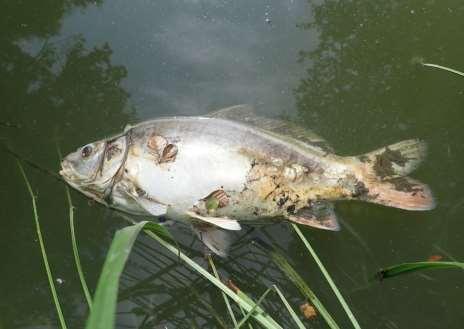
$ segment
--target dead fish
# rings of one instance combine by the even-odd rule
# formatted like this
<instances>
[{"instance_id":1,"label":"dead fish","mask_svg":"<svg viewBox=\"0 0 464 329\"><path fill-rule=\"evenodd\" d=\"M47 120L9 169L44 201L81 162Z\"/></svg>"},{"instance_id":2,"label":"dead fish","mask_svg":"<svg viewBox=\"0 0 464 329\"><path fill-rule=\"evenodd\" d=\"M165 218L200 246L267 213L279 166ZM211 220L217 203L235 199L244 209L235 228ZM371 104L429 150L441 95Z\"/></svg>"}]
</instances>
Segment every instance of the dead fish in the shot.
<instances>
[{"instance_id":1,"label":"dead fish","mask_svg":"<svg viewBox=\"0 0 464 329\"><path fill-rule=\"evenodd\" d=\"M152 120L128 127L121 134L83 146L63 159L60 173L71 186L104 205L138 215L148 215L186 221L191 224L203 242L217 254L224 255L228 245L227 230L241 230L240 222L271 222L281 219L326 230L340 230L332 202L338 200L360 200L408 210L431 210L435 204L430 190L426 185L406 176L416 169L425 156L426 144L418 139L410 139L358 156L337 156L323 139L306 129L288 122L256 116L250 106L239 105L221 110L204 117L169 117Z\"/></svg>"}]
</instances>

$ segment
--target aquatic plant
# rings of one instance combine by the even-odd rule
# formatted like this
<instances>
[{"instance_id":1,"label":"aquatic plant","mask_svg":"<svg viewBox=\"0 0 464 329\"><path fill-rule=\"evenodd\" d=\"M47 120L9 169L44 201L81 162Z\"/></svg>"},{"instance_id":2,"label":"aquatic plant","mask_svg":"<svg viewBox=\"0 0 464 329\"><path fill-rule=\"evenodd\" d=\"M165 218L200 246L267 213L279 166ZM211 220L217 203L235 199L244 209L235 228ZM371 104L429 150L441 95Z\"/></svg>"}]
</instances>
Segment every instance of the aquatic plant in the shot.
<instances>
[{"instance_id":1,"label":"aquatic plant","mask_svg":"<svg viewBox=\"0 0 464 329\"><path fill-rule=\"evenodd\" d=\"M57 292L55 286L51 269L49 264L44 242L41 231L38 213L36 201L36 196L33 192L31 185L22 165L21 166L21 161L17 160L18 167L24 180L31 198L32 205L33 211L33 215L36 227L36 231L43 260L43 263L46 271L47 277L53 300L59 320L62 329L67 329L66 323L63 314L61 306Z\"/></svg>"},{"instance_id":2,"label":"aquatic plant","mask_svg":"<svg viewBox=\"0 0 464 329\"><path fill-rule=\"evenodd\" d=\"M266 328L283 328L262 309L260 305L271 291L275 291L287 309L298 328L304 328L304 326L278 287L274 284L266 290L256 302L235 286L228 287L221 282L213 261L209 257L209 262L212 268L214 276L208 272L185 254L172 243L173 239L165 228L152 222L145 221L137 223L127 215L122 215L125 219L133 224L116 232L105 262L95 295L95 308L91 311L86 328L91 329L106 329L113 328L117 293L119 285L119 278L137 235L142 231L155 240L197 272L221 290L229 312L234 323L235 328L239 328L252 317ZM335 321L312 291L303 280L281 255L272 251L271 256L278 265L300 289L319 311L326 321L330 328L339 328ZM238 323L228 301L228 297L236 302L246 313ZM295 230L307 247L311 248L313 257L316 256L315 260L319 267L325 271L325 275L331 280L321 262L307 240L296 226ZM361 328L353 315L349 310L350 318L355 328ZM334 290L338 290L332 280L331 285ZM343 299L338 291L337 298ZM345 307L349 309L344 299Z\"/></svg>"},{"instance_id":3,"label":"aquatic plant","mask_svg":"<svg viewBox=\"0 0 464 329\"><path fill-rule=\"evenodd\" d=\"M66 196L68 204L69 212L69 219L70 233L72 245L74 259L79 278L86 300L89 310L93 309L92 308L92 299L84 275L81 264L75 232L74 217L74 207L72 201L69 186L65 185ZM62 157L61 151L58 144L56 146L59 159L63 158Z\"/></svg>"},{"instance_id":4,"label":"aquatic plant","mask_svg":"<svg viewBox=\"0 0 464 329\"><path fill-rule=\"evenodd\" d=\"M409 262L391 266L381 270L377 273L377 277L381 280L397 276L403 274L418 271L432 269L444 269L455 268L464 269L464 263L460 262L436 261L424 261L422 262Z\"/></svg>"},{"instance_id":5,"label":"aquatic plant","mask_svg":"<svg viewBox=\"0 0 464 329\"><path fill-rule=\"evenodd\" d=\"M257 303L236 293L178 249L173 243L168 242L171 237L164 227L152 222L142 221L117 231L109 249L97 287L94 299L94 307L91 312L86 327L88 329L98 329L114 328L114 323L117 295L119 284L119 278L138 234L143 230L146 234L155 240L168 250L176 255L189 266L193 268L200 274L220 289L229 297L237 303L248 313L244 319L252 316L266 328L283 328L258 306L265 297L269 291L265 292ZM242 320L236 327L240 327L245 321ZM130 221L132 221L129 217L125 216Z\"/></svg>"},{"instance_id":6,"label":"aquatic plant","mask_svg":"<svg viewBox=\"0 0 464 329\"><path fill-rule=\"evenodd\" d=\"M436 64L430 63L421 63L421 65L428 67L436 68L439 69L447 71L458 75L464 77L464 73L460 71L444 66Z\"/></svg>"}]
</instances>

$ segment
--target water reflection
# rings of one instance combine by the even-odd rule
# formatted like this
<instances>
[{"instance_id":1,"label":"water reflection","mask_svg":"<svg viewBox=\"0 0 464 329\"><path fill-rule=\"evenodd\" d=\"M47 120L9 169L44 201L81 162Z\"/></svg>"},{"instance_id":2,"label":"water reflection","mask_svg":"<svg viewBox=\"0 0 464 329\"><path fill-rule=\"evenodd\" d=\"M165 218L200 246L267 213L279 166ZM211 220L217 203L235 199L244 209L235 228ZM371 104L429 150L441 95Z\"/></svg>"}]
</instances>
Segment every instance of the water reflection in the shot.
<instances>
[{"instance_id":1,"label":"water reflection","mask_svg":"<svg viewBox=\"0 0 464 329\"><path fill-rule=\"evenodd\" d=\"M56 1L47 5L41 4L34 9L28 4L7 6L8 10L2 10L2 22L8 22L1 32L1 58L2 122L20 122L24 131L35 132L35 139L50 139L59 128L61 137L65 140L70 140L69 136L76 140L87 138L94 135L97 130L101 134L128 121L132 114L127 107L128 94L121 86L122 80L127 76L127 72L123 66L114 66L111 62L111 48L107 43L90 49L86 48L84 39L78 35L62 40L54 38L64 15L75 6L85 6L95 1ZM28 12L30 17L23 15Z\"/></svg>"},{"instance_id":2,"label":"water reflection","mask_svg":"<svg viewBox=\"0 0 464 329\"><path fill-rule=\"evenodd\" d=\"M452 66L462 67L463 50L455 46L462 41L464 7L461 2L453 0L441 1L408 1L404 2L390 1L338 1L328 0L320 2L309 0L313 18L300 26L303 30L319 32L319 44L314 50L302 51L300 59L309 67L296 92L298 110L308 124L319 129L322 134L345 150L353 147L346 143L346 138L367 135L377 138L387 135L397 138L417 135L424 136L430 135L430 130L444 125L446 119L440 110L445 106L450 108L448 115L457 116L455 108L462 96L461 80L418 66L421 60L442 63ZM365 147L367 140L360 140L356 147ZM443 94L439 97L434 93L438 90Z\"/></svg>"},{"instance_id":3,"label":"water reflection","mask_svg":"<svg viewBox=\"0 0 464 329\"><path fill-rule=\"evenodd\" d=\"M232 322L228 315L220 292L204 279L179 260L175 255L168 253L151 239L142 238L137 243L133 254L123 276L119 300L119 324L121 328L125 325L140 328L162 328L164 324L169 328L189 327L200 328L232 328ZM264 230L248 229L233 246L230 256L226 259L213 257L223 281L232 280L234 284L252 297L257 299L271 284L277 284L294 305L302 304L304 300L289 280L270 259L267 251L260 248L253 242L259 239L270 241L267 237L273 235ZM203 248L187 227L176 231L176 238L182 241L181 248L204 267L208 267L207 261L202 255ZM276 295L271 293L262 305L284 328L292 327L292 320ZM240 309L232 302L235 314L241 314ZM280 227L281 234L288 233L286 227Z\"/></svg>"},{"instance_id":4,"label":"water reflection","mask_svg":"<svg viewBox=\"0 0 464 329\"><path fill-rule=\"evenodd\" d=\"M463 79L447 73L428 69L419 65L420 60L459 68L463 68L464 48L455 46L462 43L464 5L459 1L344 1L308 1L312 9L312 17L299 26L306 31L318 31L319 43L315 49L301 52L300 59L306 67L306 75L295 91L299 115L304 121L333 143L336 150L343 154L359 154L379 146L411 137L424 138L429 145L429 157L417 172L412 175L430 184L438 201L438 209L425 213L409 213L367 205L345 204L337 211L360 232L365 244L381 266L412 260L426 259L428 255L443 252L462 258L459 235L452 232L462 230L463 209L461 188L464 183L462 173L463 153L462 106L464 98ZM373 285L367 290L350 296L364 321L372 327L383 328L411 327L412 321L415 327L456 328L463 322L454 303L459 303L457 295L449 285L440 284L439 275L427 277L414 276L389 284ZM338 253L337 261L332 262L343 288L353 284L342 274L344 270L356 279L366 267L369 274L375 271L372 260L351 251L345 254L344 248L351 247L352 243L344 243ZM375 303L375 309L366 305L367 300ZM347 255L353 262L341 261ZM446 272L443 277L455 274ZM421 305L410 309L411 304Z\"/></svg>"},{"instance_id":5,"label":"water reflection","mask_svg":"<svg viewBox=\"0 0 464 329\"><path fill-rule=\"evenodd\" d=\"M65 16L74 9L100 5L101 1L8 1L3 4L0 16L0 90L2 103L0 113L0 139L18 152L42 166L55 170L58 163L55 146L57 140L66 151L88 140L90 136L102 136L129 121L133 113L128 104L128 94L121 85L127 74L125 67L111 63L112 50L109 44L102 44L89 48L83 38L77 34L63 40L56 37ZM0 155L2 159L0 202L2 206L2 219L10 219L2 221L2 232L10 232L14 234L3 234L0 244L4 264L0 270L2 297L0 301L0 327L14 328L40 324L46 327L56 327L56 316L35 237L30 203L22 182L16 174L18 169L12 158L1 150ZM72 328L83 323L82 315L86 313L82 303L80 289L74 280L75 270L71 262L66 222L66 213L62 187L50 179L27 168L33 180L34 190L38 185L39 209L50 258L55 276L61 280L58 288L68 323ZM86 254L86 248L83 242L84 262L95 262L99 264L104 254ZM96 224L94 231L106 236L100 225ZM94 275L90 275L90 282L94 281Z\"/></svg>"}]
</instances>

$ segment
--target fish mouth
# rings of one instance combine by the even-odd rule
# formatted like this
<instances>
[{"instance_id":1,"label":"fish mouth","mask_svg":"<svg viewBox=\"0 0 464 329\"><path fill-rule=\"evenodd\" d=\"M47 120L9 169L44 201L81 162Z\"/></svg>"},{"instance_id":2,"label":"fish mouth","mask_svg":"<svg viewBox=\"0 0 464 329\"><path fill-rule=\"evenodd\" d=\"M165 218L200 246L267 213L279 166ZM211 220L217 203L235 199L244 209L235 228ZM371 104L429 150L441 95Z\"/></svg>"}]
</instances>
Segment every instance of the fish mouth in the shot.
<instances>
[{"instance_id":1,"label":"fish mouth","mask_svg":"<svg viewBox=\"0 0 464 329\"><path fill-rule=\"evenodd\" d=\"M60 169L59 173L63 178L67 178L69 174L69 173L72 169L70 163L66 160L62 160L61 165L61 171Z\"/></svg>"},{"instance_id":2,"label":"fish mouth","mask_svg":"<svg viewBox=\"0 0 464 329\"><path fill-rule=\"evenodd\" d=\"M69 183L74 181L78 178L74 173L74 169L72 165L69 160L64 159L61 163L61 169L59 172L60 175Z\"/></svg>"},{"instance_id":3,"label":"fish mouth","mask_svg":"<svg viewBox=\"0 0 464 329\"><path fill-rule=\"evenodd\" d=\"M104 202L98 194L90 188L89 188L85 181L76 173L71 161L64 159L61 163L61 169L58 173L63 177L64 181L68 184L73 188L79 191L89 197L96 200L96 201L104 203Z\"/></svg>"}]
</instances>

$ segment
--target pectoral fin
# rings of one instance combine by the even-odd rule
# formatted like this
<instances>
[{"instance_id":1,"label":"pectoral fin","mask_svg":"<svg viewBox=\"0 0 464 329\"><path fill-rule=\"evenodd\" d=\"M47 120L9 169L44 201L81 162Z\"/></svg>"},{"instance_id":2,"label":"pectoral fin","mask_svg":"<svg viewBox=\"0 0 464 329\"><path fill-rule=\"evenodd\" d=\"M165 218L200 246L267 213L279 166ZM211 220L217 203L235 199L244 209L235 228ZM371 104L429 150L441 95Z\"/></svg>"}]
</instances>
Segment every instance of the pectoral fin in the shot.
<instances>
[{"instance_id":1,"label":"pectoral fin","mask_svg":"<svg viewBox=\"0 0 464 329\"><path fill-rule=\"evenodd\" d=\"M141 188L132 182L125 182L125 191L127 196L131 198L141 207L147 212L152 215L156 217L166 215L169 205L160 202L156 200L152 197L145 191Z\"/></svg>"},{"instance_id":2,"label":"pectoral fin","mask_svg":"<svg viewBox=\"0 0 464 329\"><path fill-rule=\"evenodd\" d=\"M226 257L229 249L232 243L232 237L230 231L223 230L213 225L209 224L197 223L192 223L193 229L196 233L201 241L213 252L218 255L222 257Z\"/></svg>"},{"instance_id":3,"label":"pectoral fin","mask_svg":"<svg viewBox=\"0 0 464 329\"><path fill-rule=\"evenodd\" d=\"M166 215L168 209L168 205L162 203L149 196L146 192L139 188L134 185L129 187L126 192L128 196L132 198L139 206L152 215L157 217L159 216Z\"/></svg>"},{"instance_id":4,"label":"pectoral fin","mask_svg":"<svg viewBox=\"0 0 464 329\"><path fill-rule=\"evenodd\" d=\"M333 204L325 202L319 201L311 204L311 206L303 208L298 211L294 214L288 214L287 218L291 221L297 223L321 229L336 231L340 231L340 226L336 217L334 210Z\"/></svg>"},{"instance_id":5,"label":"pectoral fin","mask_svg":"<svg viewBox=\"0 0 464 329\"><path fill-rule=\"evenodd\" d=\"M191 217L199 221L211 224L224 229L227 230L241 230L241 227L238 221L224 217L209 217L199 215L192 211L187 211L186 214Z\"/></svg>"},{"instance_id":6,"label":"pectoral fin","mask_svg":"<svg viewBox=\"0 0 464 329\"><path fill-rule=\"evenodd\" d=\"M144 197L138 197L140 198L135 198L138 204L145 210L152 215L157 217L160 216L165 215L167 212L168 206L164 204L159 203L155 201L143 198Z\"/></svg>"}]
</instances>

